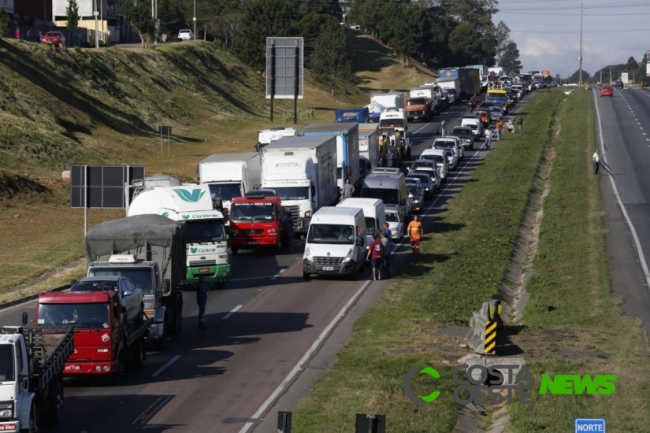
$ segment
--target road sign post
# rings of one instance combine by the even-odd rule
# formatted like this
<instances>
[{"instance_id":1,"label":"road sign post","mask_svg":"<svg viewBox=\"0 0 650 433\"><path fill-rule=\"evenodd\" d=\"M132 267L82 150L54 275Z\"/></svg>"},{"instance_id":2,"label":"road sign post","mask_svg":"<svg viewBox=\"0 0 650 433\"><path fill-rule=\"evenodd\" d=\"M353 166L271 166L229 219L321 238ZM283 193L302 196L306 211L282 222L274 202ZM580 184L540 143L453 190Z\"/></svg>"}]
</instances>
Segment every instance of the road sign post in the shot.
<instances>
[{"instance_id":1,"label":"road sign post","mask_svg":"<svg viewBox=\"0 0 650 433\"><path fill-rule=\"evenodd\" d=\"M294 123L297 123L297 100L303 98L304 88L304 39L300 37L283 38L281 37L268 37L266 47L266 98L270 100L270 118L272 122L274 117L273 108L274 99L294 99Z\"/></svg>"},{"instance_id":2,"label":"road sign post","mask_svg":"<svg viewBox=\"0 0 650 433\"><path fill-rule=\"evenodd\" d=\"M606 425L604 419L575 419L575 433L587 433L585 432L594 433L606 433Z\"/></svg>"}]
</instances>

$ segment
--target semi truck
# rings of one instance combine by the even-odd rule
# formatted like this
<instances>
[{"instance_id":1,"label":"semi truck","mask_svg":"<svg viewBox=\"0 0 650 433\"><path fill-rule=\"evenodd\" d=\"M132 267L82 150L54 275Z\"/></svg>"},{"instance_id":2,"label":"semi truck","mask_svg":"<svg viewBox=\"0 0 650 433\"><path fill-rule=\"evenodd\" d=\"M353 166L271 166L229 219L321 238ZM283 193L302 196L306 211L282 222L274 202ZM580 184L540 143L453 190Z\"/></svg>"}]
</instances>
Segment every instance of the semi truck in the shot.
<instances>
[{"instance_id":1,"label":"semi truck","mask_svg":"<svg viewBox=\"0 0 650 433\"><path fill-rule=\"evenodd\" d=\"M264 147L261 152L262 172L262 189L274 190L281 199L283 209L291 214L294 224L294 232L303 234L307 232L312 215L321 207L334 205L337 201L337 150L336 137L330 136L302 136L300 137L284 137Z\"/></svg>"},{"instance_id":2,"label":"semi truck","mask_svg":"<svg viewBox=\"0 0 650 433\"><path fill-rule=\"evenodd\" d=\"M346 179L350 179L351 184L356 188L360 188L362 184L360 172L359 136L359 132L358 123L326 123L324 124L312 124L307 126L300 134L304 136L325 137L333 136L336 137L337 147L337 184L342 192Z\"/></svg>"},{"instance_id":3,"label":"semi truck","mask_svg":"<svg viewBox=\"0 0 650 433\"><path fill-rule=\"evenodd\" d=\"M54 335L66 326L73 326L74 351L66 360L63 374L69 376L80 376L101 375L109 378L112 384L119 384L126 367L141 368L146 356L146 339L152 320L146 317L141 320L129 322L115 291L101 291L97 292L47 292L39 295L34 318L35 326L41 327L50 335Z\"/></svg>"},{"instance_id":4,"label":"semi truck","mask_svg":"<svg viewBox=\"0 0 650 433\"><path fill-rule=\"evenodd\" d=\"M195 285L198 281L199 276L203 276L207 282L215 284L217 288L222 288L231 276L231 267L229 262L228 243L226 228L227 221L224 216L223 196L219 196L220 190L215 190L212 185L195 185L176 187L160 187L142 191L135 196L127 211L127 216L154 214L161 215L175 221L185 221L187 226L186 245L187 253L186 274L185 278L190 285Z\"/></svg>"},{"instance_id":5,"label":"semi truck","mask_svg":"<svg viewBox=\"0 0 650 433\"><path fill-rule=\"evenodd\" d=\"M102 223L95 226L86 234L85 247L87 266L87 275L91 277L120 276L126 277L144 292L144 313L153 321L149 334L149 340L161 350L167 336L180 332L182 325L183 288L187 287L186 276L186 249L187 223L173 220L159 215L140 215Z\"/></svg>"},{"instance_id":6,"label":"semi truck","mask_svg":"<svg viewBox=\"0 0 650 433\"><path fill-rule=\"evenodd\" d=\"M211 194L216 194L223 202L224 209L229 209L231 201L233 197L243 197L248 192L259 186L260 182L261 169L259 155L257 152L247 152L245 153L236 153L214 154L200 161L197 168L198 183L208 185ZM283 128L282 132L286 132Z\"/></svg>"},{"instance_id":7,"label":"semi truck","mask_svg":"<svg viewBox=\"0 0 650 433\"><path fill-rule=\"evenodd\" d=\"M39 423L56 424L60 419L64 405L63 374L66 360L74 351L73 332L70 326L57 328L55 334L41 327L27 328L16 326L6 326L1 329L0 340L0 352L2 372L0 372L0 390L2 397L0 404L0 432L36 432ZM27 313L23 313L23 326L28 323Z\"/></svg>"},{"instance_id":8,"label":"semi truck","mask_svg":"<svg viewBox=\"0 0 650 433\"><path fill-rule=\"evenodd\" d=\"M459 95L461 100L467 99L476 94L478 95L481 91L481 75L479 70L471 67L466 67L462 68L448 68L439 70L439 81L457 79L459 86Z\"/></svg>"}]
</instances>

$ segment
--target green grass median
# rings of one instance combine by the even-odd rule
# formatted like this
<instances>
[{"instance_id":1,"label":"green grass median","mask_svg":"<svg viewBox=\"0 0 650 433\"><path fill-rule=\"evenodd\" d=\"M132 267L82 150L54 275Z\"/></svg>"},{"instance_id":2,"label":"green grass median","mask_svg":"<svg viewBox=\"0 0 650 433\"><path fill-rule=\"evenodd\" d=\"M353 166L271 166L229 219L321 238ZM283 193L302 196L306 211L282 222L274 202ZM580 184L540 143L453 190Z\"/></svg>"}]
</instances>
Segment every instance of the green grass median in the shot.
<instances>
[{"instance_id":1,"label":"green grass median","mask_svg":"<svg viewBox=\"0 0 650 433\"><path fill-rule=\"evenodd\" d=\"M452 356L445 359L448 339L439 332L442 324L466 324L472 312L496 293L510 260L517 239L527 200L544 147L550 144L553 119L564 96L560 91L536 94L522 109L525 120L524 135L504 133L504 140L500 141L447 208L437 215L433 225L425 226L426 235L420 256L413 256L384 292L378 304L365 313L355 326L355 335L338 354L338 361L314 387L310 396L299 403L294 422L296 432L339 432L352 430L356 413L386 414L388 431L411 432L449 432L457 422L459 406L453 399ZM431 392L432 387L441 391L441 397L429 404L415 404L405 396L402 387L404 375L418 365L434 367L442 377L436 380L419 377L412 381L413 391L418 395Z\"/></svg>"}]
</instances>

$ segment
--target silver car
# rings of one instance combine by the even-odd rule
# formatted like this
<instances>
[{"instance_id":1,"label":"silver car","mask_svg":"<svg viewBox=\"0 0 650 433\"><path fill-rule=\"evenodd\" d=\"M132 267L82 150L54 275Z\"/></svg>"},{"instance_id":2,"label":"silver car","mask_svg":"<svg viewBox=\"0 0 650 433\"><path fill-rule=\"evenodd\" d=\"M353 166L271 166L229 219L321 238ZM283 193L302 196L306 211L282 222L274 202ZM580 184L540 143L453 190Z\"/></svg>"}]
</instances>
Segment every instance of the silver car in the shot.
<instances>
[{"instance_id":1,"label":"silver car","mask_svg":"<svg viewBox=\"0 0 650 433\"><path fill-rule=\"evenodd\" d=\"M431 198L434 193L438 191L440 184L440 176L436 173L415 170L410 173L406 178L407 182L411 179L418 179L423 187L424 191L425 198Z\"/></svg>"},{"instance_id":2,"label":"silver car","mask_svg":"<svg viewBox=\"0 0 650 433\"><path fill-rule=\"evenodd\" d=\"M75 282L70 289L71 292L100 292L113 291L117 293L122 306L126 313L126 321L130 323L134 322L139 323L144 320L144 296L141 289L136 287L130 279L120 276L95 276L91 277L85 277Z\"/></svg>"},{"instance_id":3,"label":"silver car","mask_svg":"<svg viewBox=\"0 0 650 433\"><path fill-rule=\"evenodd\" d=\"M396 206L385 206L385 220L388 224L391 231L392 238L395 243L400 243L402 239L405 234L405 223L401 219L397 210Z\"/></svg>"}]
</instances>

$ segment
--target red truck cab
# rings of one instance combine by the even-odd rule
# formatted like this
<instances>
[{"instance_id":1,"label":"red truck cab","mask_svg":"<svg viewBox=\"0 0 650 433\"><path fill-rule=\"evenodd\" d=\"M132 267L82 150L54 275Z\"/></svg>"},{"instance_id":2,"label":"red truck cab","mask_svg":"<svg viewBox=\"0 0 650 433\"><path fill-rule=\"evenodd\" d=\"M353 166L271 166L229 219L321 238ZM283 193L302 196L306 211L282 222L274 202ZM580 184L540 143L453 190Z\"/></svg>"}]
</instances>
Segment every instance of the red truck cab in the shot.
<instances>
[{"instance_id":1,"label":"red truck cab","mask_svg":"<svg viewBox=\"0 0 650 433\"><path fill-rule=\"evenodd\" d=\"M231 203L229 217L231 236L231 249L233 254L237 254L238 249L243 248L255 249L268 247L279 249L281 245L282 223L281 225L282 209L280 197L276 196L250 195L246 197L234 197Z\"/></svg>"},{"instance_id":2,"label":"red truck cab","mask_svg":"<svg viewBox=\"0 0 650 433\"><path fill-rule=\"evenodd\" d=\"M65 362L64 375L112 375L117 379L123 374L127 344L127 324L123 322L126 317L116 292L48 292L39 296L34 317L34 325L46 329L47 327L74 326L74 352ZM145 347L139 347L140 355L144 353Z\"/></svg>"},{"instance_id":3,"label":"red truck cab","mask_svg":"<svg viewBox=\"0 0 650 433\"><path fill-rule=\"evenodd\" d=\"M407 104L404 109L407 116L408 122L413 122L417 120L424 121L428 121L431 119L433 112L432 104L431 100L425 97L415 97L407 100Z\"/></svg>"}]
</instances>

